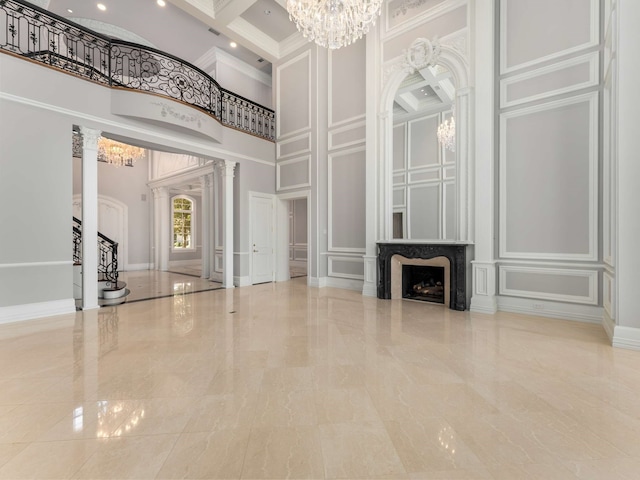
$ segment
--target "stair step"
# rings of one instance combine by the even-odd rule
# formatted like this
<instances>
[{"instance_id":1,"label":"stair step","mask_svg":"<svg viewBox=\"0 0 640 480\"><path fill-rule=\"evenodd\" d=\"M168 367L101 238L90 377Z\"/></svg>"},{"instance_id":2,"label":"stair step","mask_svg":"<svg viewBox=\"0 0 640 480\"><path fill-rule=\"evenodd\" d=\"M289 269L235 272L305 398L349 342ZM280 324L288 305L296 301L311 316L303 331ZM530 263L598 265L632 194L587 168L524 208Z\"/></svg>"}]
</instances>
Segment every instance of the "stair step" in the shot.
<instances>
[{"instance_id":1,"label":"stair step","mask_svg":"<svg viewBox=\"0 0 640 480\"><path fill-rule=\"evenodd\" d=\"M130 293L130 289L124 289L125 291L124 295L121 296L116 298L106 299L108 298L103 298L99 299L99 302L98 302L100 306L112 306L122 304L126 302L127 301L127 297Z\"/></svg>"}]
</instances>

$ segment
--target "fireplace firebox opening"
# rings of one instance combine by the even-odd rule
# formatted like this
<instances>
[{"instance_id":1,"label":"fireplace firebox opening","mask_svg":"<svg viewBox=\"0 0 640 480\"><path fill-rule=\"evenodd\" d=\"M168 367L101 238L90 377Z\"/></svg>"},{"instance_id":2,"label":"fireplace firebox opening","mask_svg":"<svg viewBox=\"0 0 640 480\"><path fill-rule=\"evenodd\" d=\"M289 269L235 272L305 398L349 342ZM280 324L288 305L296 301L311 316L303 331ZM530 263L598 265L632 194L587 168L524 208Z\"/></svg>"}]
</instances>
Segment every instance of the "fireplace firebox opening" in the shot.
<instances>
[{"instance_id":1,"label":"fireplace firebox opening","mask_svg":"<svg viewBox=\"0 0 640 480\"><path fill-rule=\"evenodd\" d=\"M442 304L445 304L445 268L437 266L415 265L402 265L402 298Z\"/></svg>"}]
</instances>

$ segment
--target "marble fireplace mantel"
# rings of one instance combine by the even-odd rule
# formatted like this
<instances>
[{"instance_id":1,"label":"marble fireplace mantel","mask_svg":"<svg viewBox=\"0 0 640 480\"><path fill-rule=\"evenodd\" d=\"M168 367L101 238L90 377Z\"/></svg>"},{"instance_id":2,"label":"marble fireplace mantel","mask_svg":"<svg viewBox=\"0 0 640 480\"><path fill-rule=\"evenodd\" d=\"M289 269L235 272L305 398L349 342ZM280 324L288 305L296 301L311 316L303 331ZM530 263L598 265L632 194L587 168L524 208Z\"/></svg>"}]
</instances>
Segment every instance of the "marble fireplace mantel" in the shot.
<instances>
[{"instance_id":1,"label":"marble fireplace mantel","mask_svg":"<svg viewBox=\"0 0 640 480\"><path fill-rule=\"evenodd\" d=\"M466 310L468 306L468 298L471 291L469 270L473 245L457 242L428 242L394 241L392 242L378 242L378 298L385 299L391 299L392 283L391 266L392 256L399 255L408 259L431 259L437 257L446 257L450 263L450 296L449 308L457 310Z\"/></svg>"}]
</instances>

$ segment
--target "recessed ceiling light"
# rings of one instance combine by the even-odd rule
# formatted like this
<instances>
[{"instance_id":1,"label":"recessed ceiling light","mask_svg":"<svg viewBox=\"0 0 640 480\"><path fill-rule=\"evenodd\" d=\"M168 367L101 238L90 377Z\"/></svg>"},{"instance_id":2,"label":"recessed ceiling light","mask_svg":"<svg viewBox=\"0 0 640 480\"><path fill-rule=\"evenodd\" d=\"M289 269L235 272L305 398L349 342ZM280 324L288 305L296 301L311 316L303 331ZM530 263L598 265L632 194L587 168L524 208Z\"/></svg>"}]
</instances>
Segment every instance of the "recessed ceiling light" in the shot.
<instances>
[{"instance_id":1,"label":"recessed ceiling light","mask_svg":"<svg viewBox=\"0 0 640 480\"><path fill-rule=\"evenodd\" d=\"M265 10L264 11L265 15L269 15L271 14L271 10L267 9Z\"/></svg>"},{"instance_id":2,"label":"recessed ceiling light","mask_svg":"<svg viewBox=\"0 0 640 480\"><path fill-rule=\"evenodd\" d=\"M165 0L157 0L157 4L162 7L166 6L166 4Z\"/></svg>"},{"instance_id":3,"label":"recessed ceiling light","mask_svg":"<svg viewBox=\"0 0 640 480\"><path fill-rule=\"evenodd\" d=\"M68 14L69 13L73 13L73 10L71 9L67 9Z\"/></svg>"},{"instance_id":4,"label":"recessed ceiling light","mask_svg":"<svg viewBox=\"0 0 640 480\"><path fill-rule=\"evenodd\" d=\"M229 44L231 48L235 48L237 47L237 43L232 41L233 42L229 42L231 43Z\"/></svg>"},{"instance_id":5,"label":"recessed ceiling light","mask_svg":"<svg viewBox=\"0 0 640 480\"><path fill-rule=\"evenodd\" d=\"M101 3L98 3L97 6L98 9L102 11L106 11L106 9L107 9L105 5Z\"/></svg>"}]
</instances>

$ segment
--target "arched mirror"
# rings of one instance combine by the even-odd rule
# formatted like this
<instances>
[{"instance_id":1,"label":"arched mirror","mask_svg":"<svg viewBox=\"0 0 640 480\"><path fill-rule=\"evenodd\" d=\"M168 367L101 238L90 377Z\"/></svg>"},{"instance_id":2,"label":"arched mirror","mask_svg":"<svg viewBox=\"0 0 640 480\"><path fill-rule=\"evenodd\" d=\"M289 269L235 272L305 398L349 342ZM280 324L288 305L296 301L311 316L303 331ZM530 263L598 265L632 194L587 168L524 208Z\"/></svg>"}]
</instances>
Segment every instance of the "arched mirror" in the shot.
<instances>
[{"instance_id":1,"label":"arched mirror","mask_svg":"<svg viewBox=\"0 0 640 480\"><path fill-rule=\"evenodd\" d=\"M381 123L380 150L382 154L382 201L378 210L381 228L379 237L388 241L404 241L419 242L470 241L471 212L470 197L472 190L469 173L469 109L471 90L468 84L469 64L464 53L455 47L419 37L414 41L402 56L391 62L385 70L379 116Z\"/></svg>"},{"instance_id":2,"label":"arched mirror","mask_svg":"<svg viewBox=\"0 0 640 480\"><path fill-rule=\"evenodd\" d=\"M392 212L393 220L392 231L393 239L422 240L456 240L456 215L457 209L456 180L455 125L453 114L455 107L455 86L452 73L442 65L427 65L404 78L395 94L392 113L393 121L392 149L393 153L392 169L393 181Z\"/></svg>"}]
</instances>

